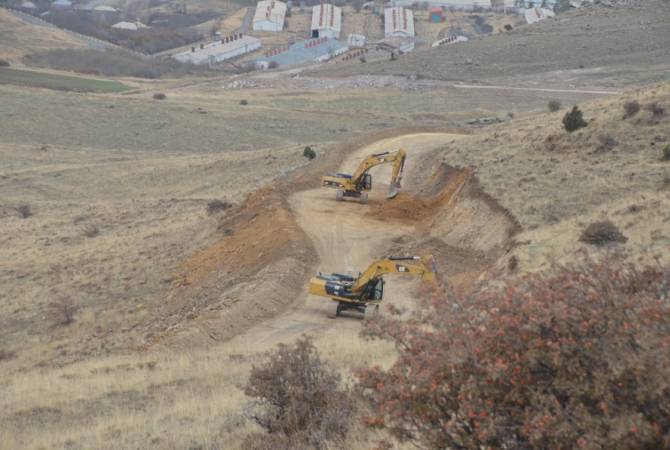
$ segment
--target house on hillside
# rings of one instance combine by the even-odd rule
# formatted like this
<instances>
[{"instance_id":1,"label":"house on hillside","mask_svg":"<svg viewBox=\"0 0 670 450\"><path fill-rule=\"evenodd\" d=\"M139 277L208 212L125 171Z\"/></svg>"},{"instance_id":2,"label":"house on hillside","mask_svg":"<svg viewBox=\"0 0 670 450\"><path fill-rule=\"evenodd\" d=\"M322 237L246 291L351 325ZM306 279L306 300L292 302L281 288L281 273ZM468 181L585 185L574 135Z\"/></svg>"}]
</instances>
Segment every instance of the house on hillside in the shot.
<instances>
[{"instance_id":1,"label":"house on hillside","mask_svg":"<svg viewBox=\"0 0 670 450\"><path fill-rule=\"evenodd\" d=\"M50 9L56 11L63 11L70 10L74 7L73 6L72 2L69 0L55 0L51 5Z\"/></svg>"},{"instance_id":2,"label":"house on hillside","mask_svg":"<svg viewBox=\"0 0 670 450\"><path fill-rule=\"evenodd\" d=\"M137 31L142 29L146 29L151 28L139 21L132 22L122 21L111 26L111 28L119 30L133 31Z\"/></svg>"},{"instance_id":3,"label":"house on hillside","mask_svg":"<svg viewBox=\"0 0 670 450\"><path fill-rule=\"evenodd\" d=\"M276 0L262 0L258 2L253 21L253 31L269 31L278 32L283 30L287 7L286 3Z\"/></svg>"},{"instance_id":4,"label":"house on hillside","mask_svg":"<svg viewBox=\"0 0 670 450\"><path fill-rule=\"evenodd\" d=\"M261 41L255 37L242 35L241 33L229 36L208 44L201 44L199 48L193 46L191 50L173 55L173 58L181 62L190 63L198 65L211 65L243 55L252 52L261 48Z\"/></svg>"},{"instance_id":5,"label":"house on hillside","mask_svg":"<svg viewBox=\"0 0 670 450\"><path fill-rule=\"evenodd\" d=\"M20 9L26 12L30 13L34 13L38 9L36 5L32 2L30 1L23 1L20 5Z\"/></svg>"},{"instance_id":6,"label":"house on hillside","mask_svg":"<svg viewBox=\"0 0 670 450\"><path fill-rule=\"evenodd\" d=\"M413 12L408 9L400 7L393 7L384 9L385 37L393 37L412 38L415 36L414 25L414 19Z\"/></svg>"},{"instance_id":7,"label":"house on hillside","mask_svg":"<svg viewBox=\"0 0 670 450\"><path fill-rule=\"evenodd\" d=\"M95 7L91 11L91 16L96 22L107 23L113 23L119 19L120 15L120 11L110 6L104 5L100 5Z\"/></svg>"},{"instance_id":8,"label":"house on hillside","mask_svg":"<svg viewBox=\"0 0 670 450\"><path fill-rule=\"evenodd\" d=\"M445 21L446 19L442 7L437 6L439 7L434 7L430 8L429 13L429 21L435 23L440 23Z\"/></svg>"},{"instance_id":9,"label":"house on hillside","mask_svg":"<svg viewBox=\"0 0 670 450\"><path fill-rule=\"evenodd\" d=\"M554 11L548 9L536 7L534 8L526 9L524 12L524 18L528 24L532 24L546 19L550 17L554 17L555 15Z\"/></svg>"},{"instance_id":10,"label":"house on hillside","mask_svg":"<svg viewBox=\"0 0 670 450\"><path fill-rule=\"evenodd\" d=\"M311 34L311 38L327 37L336 39L339 38L341 32L342 16L342 9L331 4L326 4L322 3L313 7L312 11Z\"/></svg>"}]
</instances>

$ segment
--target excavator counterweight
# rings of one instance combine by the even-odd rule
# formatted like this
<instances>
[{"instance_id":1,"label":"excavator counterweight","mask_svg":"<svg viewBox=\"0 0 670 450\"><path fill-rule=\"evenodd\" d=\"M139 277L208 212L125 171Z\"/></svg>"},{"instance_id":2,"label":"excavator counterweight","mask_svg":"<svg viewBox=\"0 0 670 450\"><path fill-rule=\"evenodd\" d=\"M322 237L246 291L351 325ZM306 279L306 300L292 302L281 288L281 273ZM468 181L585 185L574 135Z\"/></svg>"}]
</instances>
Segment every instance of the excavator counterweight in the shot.
<instances>
[{"instance_id":1,"label":"excavator counterweight","mask_svg":"<svg viewBox=\"0 0 670 450\"><path fill-rule=\"evenodd\" d=\"M395 152L386 152L370 155L361 162L354 174L337 173L322 177L322 186L337 189L336 200L341 202L346 197L351 197L358 198L361 203L367 203L368 193L372 188L372 176L368 171L373 167L382 164L389 163L393 165L392 173L389 191L387 198L394 198L398 194L406 157L406 152L402 149Z\"/></svg>"},{"instance_id":2,"label":"excavator counterweight","mask_svg":"<svg viewBox=\"0 0 670 450\"><path fill-rule=\"evenodd\" d=\"M420 277L425 281L435 281L435 271L432 256L418 256L400 257L388 256L374 262L363 272L357 277L337 273L327 274L319 273L310 280L309 291L313 295L330 298L333 302L333 311L330 316L335 318L342 310L353 309L363 313L371 306L375 312L383 298L384 288L384 281L383 276L390 273L411 275Z\"/></svg>"}]
</instances>

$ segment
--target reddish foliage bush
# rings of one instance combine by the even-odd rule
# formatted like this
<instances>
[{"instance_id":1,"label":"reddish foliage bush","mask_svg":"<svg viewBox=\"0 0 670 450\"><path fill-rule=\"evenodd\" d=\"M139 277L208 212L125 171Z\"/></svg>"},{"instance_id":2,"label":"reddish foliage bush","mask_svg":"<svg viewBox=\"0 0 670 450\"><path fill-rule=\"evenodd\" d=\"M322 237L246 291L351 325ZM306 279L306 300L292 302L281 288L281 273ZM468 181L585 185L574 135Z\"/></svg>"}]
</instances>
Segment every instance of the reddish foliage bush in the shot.
<instances>
[{"instance_id":1,"label":"reddish foliage bush","mask_svg":"<svg viewBox=\"0 0 670 450\"><path fill-rule=\"evenodd\" d=\"M375 366L356 373L363 393L370 402L373 413L364 419L368 425L387 429L394 437L430 448L471 449L495 448L526 449L604 449L670 449L670 267L654 264L641 268L613 259L598 263L587 259L576 266L555 268L548 274L531 274L501 288L481 289L466 296L452 293L428 295L411 318L383 317L371 321L363 334L395 342L400 356L388 371Z\"/></svg>"},{"instance_id":2,"label":"reddish foliage bush","mask_svg":"<svg viewBox=\"0 0 670 450\"><path fill-rule=\"evenodd\" d=\"M260 414L255 415L254 419L268 434L260 435L256 433L250 434L245 441L245 448L263 449L268 448L322 448L328 445L328 441L338 441L346 436L353 412L353 402L348 391L340 387L340 375L321 360L311 340L305 337L298 340L294 346L281 345L274 351L265 354L265 361L259 366L254 366L244 391L246 395L256 398L261 409Z\"/></svg>"}]
</instances>

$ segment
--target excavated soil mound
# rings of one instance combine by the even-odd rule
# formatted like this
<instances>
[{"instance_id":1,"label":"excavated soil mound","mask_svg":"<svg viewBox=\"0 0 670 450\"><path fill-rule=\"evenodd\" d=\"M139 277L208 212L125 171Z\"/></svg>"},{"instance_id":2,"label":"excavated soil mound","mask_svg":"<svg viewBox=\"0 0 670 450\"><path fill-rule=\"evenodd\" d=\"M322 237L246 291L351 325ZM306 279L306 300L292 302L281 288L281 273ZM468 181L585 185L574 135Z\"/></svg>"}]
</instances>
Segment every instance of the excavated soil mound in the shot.
<instances>
[{"instance_id":1,"label":"excavated soil mound","mask_svg":"<svg viewBox=\"0 0 670 450\"><path fill-rule=\"evenodd\" d=\"M367 214L372 217L382 220L394 219L405 222L423 222L428 224L430 219L440 210L450 205L462 189L472 179L472 173L467 169L460 170L452 168L445 164L440 164L416 195L404 192L399 193L394 199L373 204Z\"/></svg>"}]
</instances>

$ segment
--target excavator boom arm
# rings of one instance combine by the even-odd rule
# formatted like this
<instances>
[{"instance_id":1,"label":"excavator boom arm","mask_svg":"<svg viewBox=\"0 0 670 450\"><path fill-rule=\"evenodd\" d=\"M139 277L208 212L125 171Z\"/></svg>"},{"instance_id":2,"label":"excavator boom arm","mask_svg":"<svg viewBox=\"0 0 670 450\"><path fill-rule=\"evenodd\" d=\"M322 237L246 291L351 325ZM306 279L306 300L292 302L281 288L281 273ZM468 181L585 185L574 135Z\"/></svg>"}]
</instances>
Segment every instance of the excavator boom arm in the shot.
<instances>
[{"instance_id":1,"label":"excavator boom arm","mask_svg":"<svg viewBox=\"0 0 670 450\"><path fill-rule=\"evenodd\" d=\"M405 274L419 276L426 281L434 281L435 275L433 260L431 256L421 257L416 256L412 257L386 257L371 264L361 275L356 281L352 288L354 292L363 288L370 280L379 278L385 274L394 273Z\"/></svg>"},{"instance_id":2,"label":"excavator boom arm","mask_svg":"<svg viewBox=\"0 0 670 450\"><path fill-rule=\"evenodd\" d=\"M393 171L391 181L392 185L399 185L403 169L406 156L406 152L402 149L395 152L387 152L371 155L365 158L352 176L352 181L355 183L359 183L361 179L369 169L375 166L386 163L393 163Z\"/></svg>"}]
</instances>

